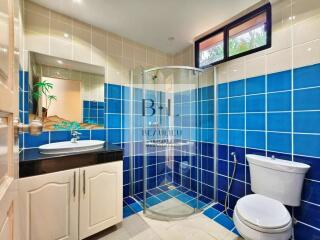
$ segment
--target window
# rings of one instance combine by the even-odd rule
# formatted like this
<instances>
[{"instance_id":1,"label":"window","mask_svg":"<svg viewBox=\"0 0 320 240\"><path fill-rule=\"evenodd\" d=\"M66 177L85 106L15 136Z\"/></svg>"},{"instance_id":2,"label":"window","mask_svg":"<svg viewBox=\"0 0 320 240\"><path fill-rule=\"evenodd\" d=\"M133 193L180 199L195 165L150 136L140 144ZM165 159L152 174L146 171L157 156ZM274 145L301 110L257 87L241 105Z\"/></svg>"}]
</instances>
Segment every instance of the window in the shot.
<instances>
[{"instance_id":1,"label":"window","mask_svg":"<svg viewBox=\"0 0 320 240\"><path fill-rule=\"evenodd\" d=\"M271 5L269 3L230 23L218 30L203 37L195 42L195 58L196 67L204 68L239 57L241 57L271 47Z\"/></svg>"},{"instance_id":2,"label":"window","mask_svg":"<svg viewBox=\"0 0 320 240\"><path fill-rule=\"evenodd\" d=\"M205 40L199 44L199 61L200 67L204 67L213 63L219 62L220 61L224 59L224 43L223 41L224 37L224 33L222 32L214 35L206 40Z\"/></svg>"}]
</instances>

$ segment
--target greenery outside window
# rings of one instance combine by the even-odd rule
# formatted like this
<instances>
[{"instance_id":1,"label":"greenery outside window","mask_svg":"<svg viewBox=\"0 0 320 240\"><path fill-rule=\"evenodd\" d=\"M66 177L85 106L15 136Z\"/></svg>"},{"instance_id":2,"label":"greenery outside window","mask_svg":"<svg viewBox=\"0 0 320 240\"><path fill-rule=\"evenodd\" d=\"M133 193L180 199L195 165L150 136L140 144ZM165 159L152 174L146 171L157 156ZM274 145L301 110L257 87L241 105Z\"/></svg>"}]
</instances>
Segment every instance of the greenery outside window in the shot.
<instances>
[{"instance_id":1,"label":"greenery outside window","mask_svg":"<svg viewBox=\"0 0 320 240\"><path fill-rule=\"evenodd\" d=\"M223 60L224 56L224 44L223 40L224 38L224 34L225 33L221 32L204 41L200 43L199 50L199 54L200 62L199 60L200 67L203 67L216 62Z\"/></svg>"},{"instance_id":2,"label":"greenery outside window","mask_svg":"<svg viewBox=\"0 0 320 240\"><path fill-rule=\"evenodd\" d=\"M205 68L236 58L244 56L271 47L271 5L269 3L228 24L220 29L201 38L195 41L195 63L196 67Z\"/></svg>"}]
</instances>

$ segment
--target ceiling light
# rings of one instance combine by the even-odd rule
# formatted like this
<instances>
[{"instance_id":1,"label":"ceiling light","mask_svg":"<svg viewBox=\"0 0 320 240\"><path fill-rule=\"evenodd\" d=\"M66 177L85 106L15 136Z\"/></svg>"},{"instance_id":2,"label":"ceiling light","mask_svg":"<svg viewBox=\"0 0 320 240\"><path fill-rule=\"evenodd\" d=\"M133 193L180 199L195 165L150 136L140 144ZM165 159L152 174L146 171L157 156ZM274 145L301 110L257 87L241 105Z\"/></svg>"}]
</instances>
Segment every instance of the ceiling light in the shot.
<instances>
[{"instance_id":1,"label":"ceiling light","mask_svg":"<svg viewBox=\"0 0 320 240\"><path fill-rule=\"evenodd\" d=\"M73 3L81 3L83 1L81 0L73 0Z\"/></svg>"},{"instance_id":2,"label":"ceiling light","mask_svg":"<svg viewBox=\"0 0 320 240\"><path fill-rule=\"evenodd\" d=\"M8 51L7 48L0 48L0 51L6 53Z\"/></svg>"},{"instance_id":3,"label":"ceiling light","mask_svg":"<svg viewBox=\"0 0 320 240\"><path fill-rule=\"evenodd\" d=\"M295 16L291 16L288 18L291 22L291 20L295 20L296 17Z\"/></svg>"},{"instance_id":4,"label":"ceiling light","mask_svg":"<svg viewBox=\"0 0 320 240\"><path fill-rule=\"evenodd\" d=\"M69 38L69 34L68 33L64 33L63 35L65 38Z\"/></svg>"},{"instance_id":5,"label":"ceiling light","mask_svg":"<svg viewBox=\"0 0 320 240\"><path fill-rule=\"evenodd\" d=\"M59 64L63 64L63 61L61 60L57 60L58 65Z\"/></svg>"},{"instance_id":6,"label":"ceiling light","mask_svg":"<svg viewBox=\"0 0 320 240\"><path fill-rule=\"evenodd\" d=\"M306 50L310 52L312 49L311 47L310 47Z\"/></svg>"}]
</instances>

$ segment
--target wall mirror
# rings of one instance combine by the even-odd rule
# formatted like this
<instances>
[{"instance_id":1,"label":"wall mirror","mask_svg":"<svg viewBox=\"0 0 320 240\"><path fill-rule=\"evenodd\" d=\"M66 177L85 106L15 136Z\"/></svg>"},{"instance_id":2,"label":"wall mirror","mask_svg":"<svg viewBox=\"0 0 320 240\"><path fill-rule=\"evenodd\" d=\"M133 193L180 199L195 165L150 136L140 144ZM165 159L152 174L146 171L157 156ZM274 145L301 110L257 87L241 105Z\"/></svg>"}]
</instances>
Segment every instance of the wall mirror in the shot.
<instances>
[{"instance_id":1,"label":"wall mirror","mask_svg":"<svg viewBox=\"0 0 320 240\"><path fill-rule=\"evenodd\" d=\"M104 127L104 93L105 71L104 67L64 59L32 52L30 52L29 65L29 92L28 96L29 114L29 121L39 119L43 121L44 131L83 129L98 129Z\"/></svg>"}]
</instances>

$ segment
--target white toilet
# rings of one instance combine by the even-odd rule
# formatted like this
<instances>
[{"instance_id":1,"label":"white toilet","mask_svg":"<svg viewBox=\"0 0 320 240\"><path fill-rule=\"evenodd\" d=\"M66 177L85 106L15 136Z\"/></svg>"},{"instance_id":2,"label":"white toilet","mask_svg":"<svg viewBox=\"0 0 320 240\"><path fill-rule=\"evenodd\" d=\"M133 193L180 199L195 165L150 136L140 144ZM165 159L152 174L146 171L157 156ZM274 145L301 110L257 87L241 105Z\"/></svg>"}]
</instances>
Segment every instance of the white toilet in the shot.
<instances>
[{"instance_id":1,"label":"white toilet","mask_svg":"<svg viewBox=\"0 0 320 240\"><path fill-rule=\"evenodd\" d=\"M249 163L251 179L251 189L255 194L248 195L238 200L234 210L233 218L236 228L242 237L247 240L286 240L290 239L292 232L292 219L285 205L292 206L300 206L301 194L304 177L310 166L302 163L288 161L256 155L248 154L246 157Z\"/></svg>"}]
</instances>

